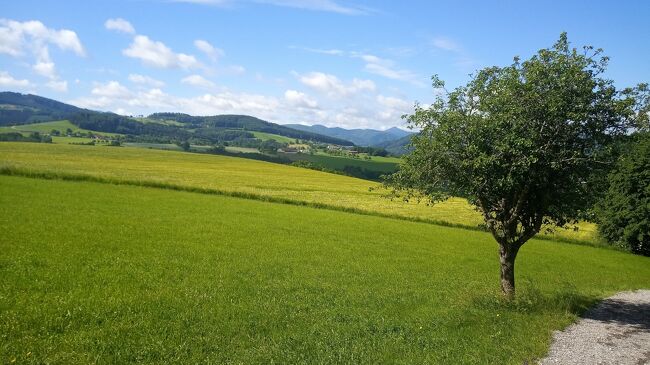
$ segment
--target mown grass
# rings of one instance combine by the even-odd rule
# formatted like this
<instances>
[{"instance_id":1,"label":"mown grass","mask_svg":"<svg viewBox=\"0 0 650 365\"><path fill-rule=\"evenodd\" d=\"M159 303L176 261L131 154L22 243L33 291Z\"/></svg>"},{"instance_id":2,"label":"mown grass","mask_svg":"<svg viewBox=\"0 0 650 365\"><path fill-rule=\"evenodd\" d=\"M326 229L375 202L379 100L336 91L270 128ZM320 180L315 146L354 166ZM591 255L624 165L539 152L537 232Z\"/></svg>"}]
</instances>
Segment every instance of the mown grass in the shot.
<instances>
[{"instance_id":1,"label":"mown grass","mask_svg":"<svg viewBox=\"0 0 650 365\"><path fill-rule=\"evenodd\" d=\"M378 187L377 183L359 179L289 166L224 156L206 155L134 148L122 148L22 143L0 143L0 166L24 171L88 175L121 181L139 181L166 184L191 188L250 194L344 209L350 209L376 214L438 222L475 228L482 222L480 215L463 199L455 198L433 206L412 202L392 201L382 197L387 192L380 189L371 191L370 187ZM578 231L566 230L557 232L558 238L596 242L594 224L583 223Z\"/></svg>"},{"instance_id":2,"label":"mown grass","mask_svg":"<svg viewBox=\"0 0 650 365\"><path fill-rule=\"evenodd\" d=\"M0 176L0 323L0 362L73 364L78 363L424 363L519 364L545 355L552 331L564 327L594 301L613 292L647 286L650 281L650 259L609 250L532 239L523 247L518 260L519 299L505 304L498 293L496 245L487 233L353 214L226 197L138 187Z\"/></svg>"}]
</instances>

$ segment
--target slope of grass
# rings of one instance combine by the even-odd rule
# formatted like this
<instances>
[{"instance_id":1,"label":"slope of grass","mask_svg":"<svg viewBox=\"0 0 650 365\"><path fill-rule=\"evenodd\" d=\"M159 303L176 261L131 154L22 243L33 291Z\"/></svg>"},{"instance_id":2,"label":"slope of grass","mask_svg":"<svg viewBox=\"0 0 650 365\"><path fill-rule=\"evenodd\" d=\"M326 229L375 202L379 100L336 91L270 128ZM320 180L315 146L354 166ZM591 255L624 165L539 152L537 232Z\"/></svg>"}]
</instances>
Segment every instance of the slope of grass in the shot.
<instances>
[{"instance_id":1,"label":"slope of grass","mask_svg":"<svg viewBox=\"0 0 650 365\"><path fill-rule=\"evenodd\" d=\"M135 180L244 193L359 210L387 215L408 217L476 228L482 221L480 215L463 199L457 198L432 206L412 202L392 201L381 196L387 192L380 190L369 191L369 188L379 186L374 182L294 167L251 160L223 156L205 155L137 148L116 148L63 145L14 143L0 143L0 167L4 166L35 171L89 175L120 180ZM564 238L593 241L595 236L594 225L584 223L579 232L565 231L557 233Z\"/></svg>"},{"instance_id":2,"label":"slope of grass","mask_svg":"<svg viewBox=\"0 0 650 365\"><path fill-rule=\"evenodd\" d=\"M259 139L264 141L273 139L281 143L288 143L290 144L295 143L296 138L292 138L275 134L268 133L255 131L250 131L255 137Z\"/></svg>"},{"instance_id":3,"label":"slope of grass","mask_svg":"<svg viewBox=\"0 0 650 365\"><path fill-rule=\"evenodd\" d=\"M99 134L106 136L113 136L120 135L115 133L101 132L96 132L80 128L73 124L67 120L60 121L56 121L19 125L11 127L7 127L3 128L3 131L9 131L29 133L34 132L49 134L53 129L58 130L62 133L65 133L68 128L72 130L73 133L77 132L86 133L91 132Z\"/></svg>"},{"instance_id":4,"label":"slope of grass","mask_svg":"<svg viewBox=\"0 0 650 365\"><path fill-rule=\"evenodd\" d=\"M343 156L333 156L322 154L316 154L312 155L304 153L296 154L284 154L280 153L281 156L297 161L302 160L308 161L319 166L336 170L341 170L346 166L358 167L372 171L377 171L385 173L391 173L396 171L398 167L398 163L394 162L389 162L372 159L373 160L367 160L360 158L354 158Z\"/></svg>"},{"instance_id":5,"label":"slope of grass","mask_svg":"<svg viewBox=\"0 0 650 365\"><path fill-rule=\"evenodd\" d=\"M650 281L650 259L602 249L534 240L524 246L518 259L519 301L508 305L498 299L496 245L486 233L332 211L165 190L81 182L67 182L0 176L0 323L0 361L26 363L335 363L454 363L517 364L545 355L552 331L567 325L593 300L616 291L647 286Z\"/></svg>"}]
</instances>

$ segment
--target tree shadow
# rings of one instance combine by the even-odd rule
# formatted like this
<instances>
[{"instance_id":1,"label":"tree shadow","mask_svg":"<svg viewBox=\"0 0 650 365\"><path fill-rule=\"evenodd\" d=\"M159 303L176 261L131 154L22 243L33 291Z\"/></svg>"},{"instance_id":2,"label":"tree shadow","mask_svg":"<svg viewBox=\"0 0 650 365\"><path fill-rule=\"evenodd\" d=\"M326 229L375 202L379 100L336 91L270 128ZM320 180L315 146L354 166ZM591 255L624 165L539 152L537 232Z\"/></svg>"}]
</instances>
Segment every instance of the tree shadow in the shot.
<instances>
[{"instance_id":1,"label":"tree shadow","mask_svg":"<svg viewBox=\"0 0 650 365\"><path fill-rule=\"evenodd\" d=\"M474 298L472 305L485 309L496 310L505 310L518 313L527 313L531 314L557 312L571 313L581 318L610 323L629 325L644 331L650 331L650 301L636 302L629 299L618 297L603 299L593 295L587 295L579 293L572 286L565 286L552 293L543 293L534 285L528 285L518 292L515 300L509 300L498 294L490 295L481 295Z\"/></svg>"},{"instance_id":2,"label":"tree shadow","mask_svg":"<svg viewBox=\"0 0 650 365\"><path fill-rule=\"evenodd\" d=\"M551 293L544 293L534 285L523 285L518 291L515 299L509 300L499 293L488 295L483 295L475 297L472 304L481 308L493 310L505 310L518 313L528 313L532 314L541 313L557 312L569 313L580 316L587 312L587 310L595 305L601 299L595 296L580 293L570 286L565 286Z\"/></svg>"},{"instance_id":3,"label":"tree shadow","mask_svg":"<svg viewBox=\"0 0 650 365\"><path fill-rule=\"evenodd\" d=\"M650 331L650 302L640 302L636 303L629 300L618 298L609 298L604 300L594 307L586 312L582 317L586 319L609 323L629 325L645 331Z\"/></svg>"}]
</instances>

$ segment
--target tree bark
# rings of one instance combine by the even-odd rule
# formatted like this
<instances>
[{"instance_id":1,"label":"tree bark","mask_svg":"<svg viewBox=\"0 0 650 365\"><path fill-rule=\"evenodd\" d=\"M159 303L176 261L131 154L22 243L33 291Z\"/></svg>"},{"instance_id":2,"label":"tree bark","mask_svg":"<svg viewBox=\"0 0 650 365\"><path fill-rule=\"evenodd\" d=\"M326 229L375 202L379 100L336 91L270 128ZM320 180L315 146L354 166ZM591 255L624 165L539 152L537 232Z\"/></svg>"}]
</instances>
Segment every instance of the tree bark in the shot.
<instances>
[{"instance_id":1,"label":"tree bark","mask_svg":"<svg viewBox=\"0 0 650 365\"><path fill-rule=\"evenodd\" d=\"M501 277L501 288L503 293L507 298L512 299L515 294L515 260L519 247L511 244L500 244L499 255L500 255Z\"/></svg>"}]
</instances>

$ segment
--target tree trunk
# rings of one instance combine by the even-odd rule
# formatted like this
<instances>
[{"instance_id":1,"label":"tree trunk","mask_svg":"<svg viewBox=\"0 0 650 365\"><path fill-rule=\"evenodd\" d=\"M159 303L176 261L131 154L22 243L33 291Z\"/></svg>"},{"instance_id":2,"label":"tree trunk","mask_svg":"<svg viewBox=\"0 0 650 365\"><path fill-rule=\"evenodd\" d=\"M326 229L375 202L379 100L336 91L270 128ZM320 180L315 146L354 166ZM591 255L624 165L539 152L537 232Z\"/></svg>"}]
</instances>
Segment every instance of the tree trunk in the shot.
<instances>
[{"instance_id":1,"label":"tree trunk","mask_svg":"<svg viewBox=\"0 0 650 365\"><path fill-rule=\"evenodd\" d=\"M513 298L515 294L515 259L519 248L510 244L500 244L499 255L500 255L501 277L501 288L504 295L508 298Z\"/></svg>"}]
</instances>

